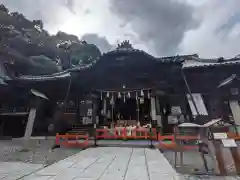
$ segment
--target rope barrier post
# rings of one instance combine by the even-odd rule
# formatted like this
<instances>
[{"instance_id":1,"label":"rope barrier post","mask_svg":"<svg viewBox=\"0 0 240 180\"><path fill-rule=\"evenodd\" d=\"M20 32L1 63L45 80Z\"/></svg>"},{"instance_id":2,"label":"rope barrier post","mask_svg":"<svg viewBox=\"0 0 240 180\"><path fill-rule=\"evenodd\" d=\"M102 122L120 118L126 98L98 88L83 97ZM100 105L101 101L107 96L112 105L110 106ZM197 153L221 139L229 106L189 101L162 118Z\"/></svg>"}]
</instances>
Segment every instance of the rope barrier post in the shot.
<instances>
[{"instance_id":1,"label":"rope barrier post","mask_svg":"<svg viewBox=\"0 0 240 180\"><path fill-rule=\"evenodd\" d=\"M208 171L209 173L209 167L208 169L207 161L205 156L205 152L204 148L205 150L204 146L206 146L203 141L199 141L199 145L198 143L199 147L199 150L203 161L204 167L207 173Z\"/></svg>"},{"instance_id":2,"label":"rope barrier post","mask_svg":"<svg viewBox=\"0 0 240 180\"><path fill-rule=\"evenodd\" d=\"M154 147L152 140L152 118L150 118L150 137L149 135L150 139L150 146L149 146L152 150Z\"/></svg>"},{"instance_id":3,"label":"rope barrier post","mask_svg":"<svg viewBox=\"0 0 240 180\"><path fill-rule=\"evenodd\" d=\"M97 141L97 133L96 122L94 125L94 146L97 147L98 146Z\"/></svg>"}]
</instances>

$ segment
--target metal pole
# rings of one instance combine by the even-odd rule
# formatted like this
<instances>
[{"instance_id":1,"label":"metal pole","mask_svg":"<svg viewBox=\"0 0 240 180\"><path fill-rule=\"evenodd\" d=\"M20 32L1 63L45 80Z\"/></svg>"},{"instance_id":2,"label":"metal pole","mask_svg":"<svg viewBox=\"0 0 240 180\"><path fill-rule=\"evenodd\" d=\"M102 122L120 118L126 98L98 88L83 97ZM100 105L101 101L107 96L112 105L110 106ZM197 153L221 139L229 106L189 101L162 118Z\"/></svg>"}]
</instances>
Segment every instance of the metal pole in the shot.
<instances>
[{"instance_id":1,"label":"metal pole","mask_svg":"<svg viewBox=\"0 0 240 180\"><path fill-rule=\"evenodd\" d=\"M183 71L183 68L181 68L181 74L185 83L185 84L187 88L187 90L193 103L194 107L196 110L198 117L200 114L197 107L196 102L195 102L193 97L192 94L190 87L186 79L186 77ZM208 172L208 167L206 165L207 160L206 159L204 154L201 150L200 154L201 152L201 156L204 164L204 169L205 167L206 172Z\"/></svg>"},{"instance_id":2,"label":"metal pole","mask_svg":"<svg viewBox=\"0 0 240 180\"><path fill-rule=\"evenodd\" d=\"M95 126L97 126L96 119L96 109L97 111L96 106L96 102L94 99L93 103L94 101L93 105L93 109L92 107L93 111L93 116L92 117L94 120L94 145L95 147L98 146L97 143L97 130L96 132L97 127Z\"/></svg>"},{"instance_id":3,"label":"metal pole","mask_svg":"<svg viewBox=\"0 0 240 180\"><path fill-rule=\"evenodd\" d=\"M137 107L137 121L140 122L139 115L140 111L139 108L139 104L138 99L136 99Z\"/></svg>"},{"instance_id":4,"label":"metal pole","mask_svg":"<svg viewBox=\"0 0 240 180\"><path fill-rule=\"evenodd\" d=\"M152 118L150 116L150 148L154 148L152 141Z\"/></svg>"},{"instance_id":5,"label":"metal pole","mask_svg":"<svg viewBox=\"0 0 240 180\"><path fill-rule=\"evenodd\" d=\"M114 120L114 114L113 110L114 112L113 102L111 106L112 107L111 114L112 118L111 125L112 126L114 121L113 118ZM111 128L112 128L113 127L111 127Z\"/></svg>"},{"instance_id":6,"label":"metal pole","mask_svg":"<svg viewBox=\"0 0 240 180\"><path fill-rule=\"evenodd\" d=\"M197 115L201 115L200 114L197 107L196 102L195 102L193 97L192 94L190 87L186 79L186 77L183 71L183 69L181 69L181 73L184 81L187 88L187 90L193 103L195 110L196 108Z\"/></svg>"}]
</instances>

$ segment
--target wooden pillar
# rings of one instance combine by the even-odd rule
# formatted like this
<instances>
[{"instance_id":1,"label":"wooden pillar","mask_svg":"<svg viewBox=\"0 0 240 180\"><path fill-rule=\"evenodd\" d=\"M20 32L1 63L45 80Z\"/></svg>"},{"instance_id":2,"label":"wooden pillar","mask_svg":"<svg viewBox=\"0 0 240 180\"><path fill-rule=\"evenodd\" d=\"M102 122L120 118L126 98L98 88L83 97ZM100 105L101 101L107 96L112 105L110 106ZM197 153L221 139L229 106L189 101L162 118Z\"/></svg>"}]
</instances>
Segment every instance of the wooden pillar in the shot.
<instances>
[{"instance_id":1,"label":"wooden pillar","mask_svg":"<svg viewBox=\"0 0 240 180\"><path fill-rule=\"evenodd\" d=\"M94 145L97 146L97 131L96 133L97 127L97 107L98 109L97 103L97 99L94 97L92 97L92 122L94 127L93 128L92 134L94 137Z\"/></svg>"},{"instance_id":2,"label":"wooden pillar","mask_svg":"<svg viewBox=\"0 0 240 180\"><path fill-rule=\"evenodd\" d=\"M238 101L234 100L230 101L229 103L232 113L233 117L236 125L240 125L240 107ZM240 157L237 147L231 147L230 149L232 156L232 157L234 161L235 167L238 173L240 173Z\"/></svg>"},{"instance_id":3,"label":"wooden pillar","mask_svg":"<svg viewBox=\"0 0 240 180\"><path fill-rule=\"evenodd\" d=\"M103 100L103 108L104 120L103 124L105 124L106 120L107 110L107 102L105 97Z\"/></svg>"},{"instance_id":4,"label":"wooden pillar","mask_svg":"<svg viewBox=\"0 0 240 180\"><path fill-rule=\"evenodd\" d=\"M227 171L224 164L225 164L224 159L222 155L222 150L220 146L220 143L218 142L214 142L214 140L212 141L208 141L208 146L211 154L213 158L215 163L215 167L214 169L215 173L216 173L222 176L226 176L227 175Z\"/></svg>"},{"instance_id":5,"label":"wooden pillar","mask_svg":"<svg viewBox=\"0 0 240 180\"><path fill-rule=\"evenodd\" d=\"M77 123L79 123L80 111L80 101L78 96L76 103L77 103L76 108L76 110L75 123L79 124Z\"/></svg>"},{"instance_id":6,"label":"wooden pillar","mask_svg":"<svg viewBox=\"0 0 240 180\"><path fill-rule=\"evenodd\" d=\"M94 98L92 101L92 122L94 125L94 127L96 127L97 121L97 102Z\"/></svg>"}]
</instances>

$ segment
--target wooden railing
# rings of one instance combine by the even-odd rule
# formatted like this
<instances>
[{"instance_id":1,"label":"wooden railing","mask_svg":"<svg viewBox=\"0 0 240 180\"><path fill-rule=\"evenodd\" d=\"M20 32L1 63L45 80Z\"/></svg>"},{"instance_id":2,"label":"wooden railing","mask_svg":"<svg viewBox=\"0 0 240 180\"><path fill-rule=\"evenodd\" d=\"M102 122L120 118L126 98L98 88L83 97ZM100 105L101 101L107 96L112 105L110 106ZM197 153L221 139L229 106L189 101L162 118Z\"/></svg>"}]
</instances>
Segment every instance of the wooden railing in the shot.
<instances>
[{"instance_id":1,"label":"wooden railing","mask_svg":"<svg viewBox=\"0 0 240 180\"><path fill-rule=\"evenodd\" d=\"M0 114L5 113L16 113L29 112L29 108L27 107L15 107L13 108L4 108L0 109Z\"/></svg>"}]
</instances>

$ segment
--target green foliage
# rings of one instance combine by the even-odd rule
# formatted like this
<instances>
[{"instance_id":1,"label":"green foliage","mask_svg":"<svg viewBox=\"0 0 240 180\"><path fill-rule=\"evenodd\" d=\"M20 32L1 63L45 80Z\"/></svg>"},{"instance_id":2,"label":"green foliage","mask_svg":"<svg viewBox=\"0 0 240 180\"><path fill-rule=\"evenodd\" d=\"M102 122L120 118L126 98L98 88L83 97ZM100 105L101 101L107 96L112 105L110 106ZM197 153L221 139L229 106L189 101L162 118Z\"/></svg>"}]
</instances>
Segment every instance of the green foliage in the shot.
<instances>
[{"instance_id":1,"label":"green foliage","mask_svg":"<svg viewBox=\"0 0 240 180\"><path fill-rule=\"evenodd\" d=\"M34 69L40 74L49 74L55 72L59 71L58 70L55 62L53 61L49 58L45 56L41 55L39 56L33 56L29 58L33 61L34 65Z\"/></svg>"},{"instance_id":2,"label":"green foliage","mask_svg":"<svg viewBox=\"0 0 240 180\"><path fill-rule=\"evenodd\" d=\"M0 5L0 36L1 44L7 45L8 49L6 49L4 55L6 60L11 60L15 62L15 69L18 69L19 74L38 75L47 74L51 74L58 71L59 69L54 61L57 58L61 59L63 66L67 65L62 69L70 68L68 65L69 60L71 60L72 65L90 64L99 57L101 53L98 47L92 44L88 44L87 42L81 42L77 36L69 34L63 32L59 32L55 35L49 35L48 32L43 29L44 26L42 20L35 20L31 21L25 18L23 14L17 12L13 12L9 13L8 9L4 5ZM59 48L57 44L67 42L70 44L70 48ZM3 47L1 52L4 52Z\"/></svg>"},{"instance_id":3,"label":"green foliage","mask_svg":"<svg viewBox=\"0 0 240 180\"><path fill-rule=\"evenodd\" d=\"M95 60L100 56L101 56L101 53L98 47L92 44L82 43L84 44L76 45L75 45L70 48L71 54L71 61L72 65L86 64L90 64L91 63Z\"/></svg>"}]
</instances>

